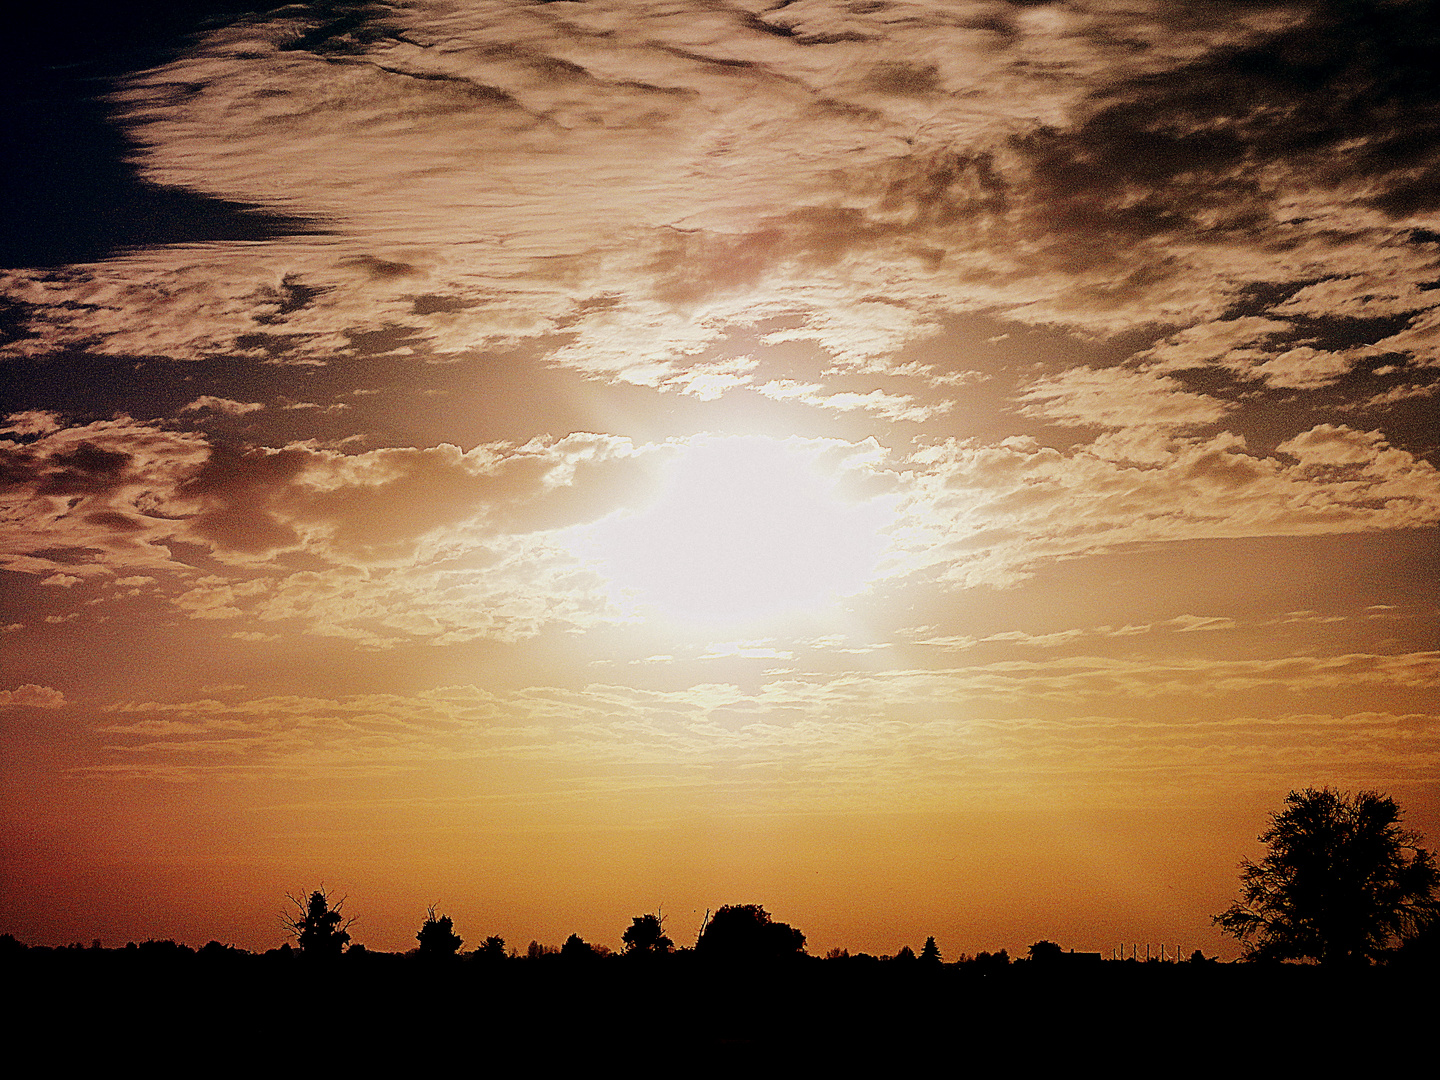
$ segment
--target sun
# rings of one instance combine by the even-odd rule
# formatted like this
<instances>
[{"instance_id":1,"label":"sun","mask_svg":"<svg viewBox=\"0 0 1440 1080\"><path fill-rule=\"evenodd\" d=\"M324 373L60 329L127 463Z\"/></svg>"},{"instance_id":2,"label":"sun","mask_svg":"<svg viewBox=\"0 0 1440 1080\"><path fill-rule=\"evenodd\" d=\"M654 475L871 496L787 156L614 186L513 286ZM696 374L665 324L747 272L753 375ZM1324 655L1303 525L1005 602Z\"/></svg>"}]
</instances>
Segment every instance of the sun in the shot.
<instances>
[{"instance_id":1,"label":"sun","mask_svg":"<svg viewBox=\"0 0 1440 1080\"><path fill-rule=\"evenodd\" d=\"M834 445L823 441L746 436L694 439L676 459L654 502L635 512L612 516L590 527L588 545L606 576L628 596L668 618L697 624L734 624L756 622L780 616L820 612L840 598L862 591L874 576L887 541L883 531L894 512L884 497L853 498L842 492L843 471L833 456Z\"/></svg>"}]
</instances>

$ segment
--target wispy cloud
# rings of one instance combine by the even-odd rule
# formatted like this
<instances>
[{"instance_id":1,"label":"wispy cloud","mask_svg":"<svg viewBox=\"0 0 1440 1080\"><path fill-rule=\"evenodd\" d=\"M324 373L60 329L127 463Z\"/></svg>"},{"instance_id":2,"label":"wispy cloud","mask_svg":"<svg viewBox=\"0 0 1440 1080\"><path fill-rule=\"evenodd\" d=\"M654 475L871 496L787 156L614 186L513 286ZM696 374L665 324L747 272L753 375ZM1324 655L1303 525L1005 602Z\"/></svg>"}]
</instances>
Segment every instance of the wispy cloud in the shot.
<instances>
[{"instance_id":1,"label":"wispy cloud","mask_svg":"<svg viewBox=\"0 0 1440 1080\"><path fill-rule=\"evenodd\" d=\"M630 786L629 770L644 765L648 787L765 787L778 799L837 809L866 792L905 790L914 805L952 806L956 782L974 786L984 797L1015 789L1086 790L1104 799L1148 798L1154 788L1183 783L1188 790L1268 788L1278 773L1348 775L1369 770L1402 782L1417 779L1440 763L1434 716L1373 712L1343 715L1287 710L1167 719L1101 712L1027 712L1035 697L1000 716L981 699L1008 693L1021 677L1021 666L994 665L946 672L889 671L806 679L775 677L753 694L727 684L698 684L670 693L599 684L577 689L544 686L500 694L470 686L447 686L418 696L358 695L335 699L290 696L169 703L141 702L112 707L99 728L111 741L103 759L86 769L175 780L358 776L421 769L440 761L474 760L563 763L583 771L596 791ZM1434 683L1436 656L1346 657L1150 667L1082 660L1030 668L1050 673L1042 693L1081 702L1102 678L1171 693L1173 680L1223 679L1219 693L1253 693L1256 687L1350 680L1362 686L1409 670Z\"/></svg>"},{"instance_id":2,"label":"wispy cloud","mask_svg":"<svg viewBox=\"0 0 1440 1080\"><path fill-rule=\"evenodd\" d=\"M264 403L244 402L208 395L203 395L181 407L180 412L210 411L234 416L238 416L265 409Z\"/></svg>"}]
</instances>

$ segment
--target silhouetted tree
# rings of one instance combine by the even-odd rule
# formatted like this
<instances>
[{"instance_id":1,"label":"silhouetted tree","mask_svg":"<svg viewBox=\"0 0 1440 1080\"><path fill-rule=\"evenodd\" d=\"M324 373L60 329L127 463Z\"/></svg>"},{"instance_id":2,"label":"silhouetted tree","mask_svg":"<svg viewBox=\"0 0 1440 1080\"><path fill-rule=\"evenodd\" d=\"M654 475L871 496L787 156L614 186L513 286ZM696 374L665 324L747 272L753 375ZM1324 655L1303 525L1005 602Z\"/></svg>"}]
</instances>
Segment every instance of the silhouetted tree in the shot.
<instances>
[{"instance_id":1,"label":"silhouetted tree","mask_svg":"<svg viewBox=\"0 0 1440 1080\"><path fill-rule=\"evenodd\" d=\"M632 925L621 935L626 954L668 954L674 949L673 941L663 933L663 918L656 914L648 914L632 918Z\"/></svg>"},{"instance_id":2,"label":"silhouetted tree","mask_svg":"<svg viewBox=\"0 0 1440 1080\"><path fill-rule=\"evenodd\" d=\"M1430 920L1427 926L1412 936L1406 939L1396 951L1390 962L1398 966L1418 972L1425 971L1432 973L1440 969L1440 918Z\"/></svg>"},{"instance_id":3,"label":"silhouetted tree","mask_svg":"<svg viewBox=\"0 0 1440 1080\"><path fill-rule=\"evenodd\" d=\"M596 950L576 933L572 933L563 944L560 950L561 959L571 962L587 961L596 958Z\"/></svg>"},{"instance_id":4,"label":"silhouetted tree","mask_svg":"<svg viewBox=\"0 0 1440 1080\"><path fill-rule=\"evenodd\" d=\"M923 962L931 964L937 964L941 962L941 954L937 944L933 936L928 936L922 949L919 959Z\"/></svg>"},{"instance_id":5,"label":"silhouetted tree","mask_svg":"<svg viewBox=\"0 0 1440 1080\"><path fill-rule=\"evenodd\" d=\"M987 951L982 951L975 956L973 963L978 971L986 973L1007 967L1011 961L1007 951L1002 948L998 953L992 954Z\"/></svg>"},{"instance_id":6,"label":"silhouetted tree","mask_svg":"<svg viewBox=\"0 0 1440 1080\"><path fill-rule=\"evenodd\" d=\"M1063 950L1060 945L1046 940L1041 940L1030 945L1027 951L1028 958L1032 961L1042 964L1056 962L1063 954Z\"/></svg>"},{"instance_id":7,"label":"silhouetted tree","mask_svg":"<svg viewBox=\"0 0 1440 1080\"><path fill-rule=\"evenodd\" d=\"M1271 816L1271 826L1258 838L1270 848L1262 862L1241 861L1242 899L1213 920L1241 942L1252 959L1311 959L1327 965L1361 963L1386 957L1394 941L1403 942L1440 918L1440 876L1433 856L1419 845L1419 835L1401 828L1401 809L1389 798L1368 790L1352 796L1326 788L1289 792L1284 810Z\"/></svg>"},{"instance_id":8,"label":"silhouetted tree","mask_svg":"<svg viewBox=\"0 0 1440 1080\"><path fill-rule=\"evenodd\" d=\"M427 909L427 917L417 935L420 955L434 958L455 956L464 940L453 932L453 920L447 915L437 916L433 905Z\"/></svg>"},{"instance_id":9,"label":"silhouetted tree","mask_svg":"<svg viewBox=\"0 0 1440 1080\"><path fill-rule=\"evenodd\" d=\"M803 933L787 924L773 921L768 913L758 905L723 906L709 918L696 945L696 952L709 957L730 960L765 960L797 955L804 950L805 937Z\"/></svg>"},{"instance_id":10,"label":"silhouetted tree","mask_svg":"<svg viewBox=\"0 0 1440 1080\"><path fill-rule=\"evenodd\" d=\"M211 963L230 960L237 956L245 955L245 950L239 949L232 945L226 945L216 940L212 940L196 952L198 956ZM99 945L92 945L93 949Z\"/></svg>"},{"instance_id":11,"label":"silhouetted tree","mask_svg":"<svg viewBox=\"0 0 1440 1080\"><path fill-rule=\"evenodd\" d=\"M311 893L305 903L288 893L287 898L296 907L296 912L282 914L281 919L284 926L296 939L299 949L307 956L327 958L338 957L350 941L348 929L355 919L344 917L342 913L344 898L331 904L328 893L322 886Z\"/></svg>"},{"instance_id":12,"label":"silhouetted tree","mask_svg":"<svg viewBox=\"0 0 1440 1080\"><path fill-rule=\"evenodd\" d=\"M188 946L170 939L157 940L149 939L139 945L139 953L148 960L156 960L160 961L171 960L178 956L193 955L195 951ZM80 948L79 944L75 943L72 948Z\"/></svg>"},{"instance_id":13,"label":"silhouetted tree","mask_svg":"<svg viewBox=\"0 0 1440 1080\"><path fill-rule=\"evenodd\" d=\"M912 963L917 960L916 953L907 945L902 947L894 956L892 960L904 963Z\"/></svg>"},{"instance_id":14,"label":"silhouetted tree","mask_svg":"<svg viewBox=\"0 0 1440 1080\"><path fill-rule=\"evenodd\" d=\"M507 959L506 943L503 938L497 935L492 935L487 937L474 953L476 957L488 962L493 962Z\"/></svg>"}]
</instances>

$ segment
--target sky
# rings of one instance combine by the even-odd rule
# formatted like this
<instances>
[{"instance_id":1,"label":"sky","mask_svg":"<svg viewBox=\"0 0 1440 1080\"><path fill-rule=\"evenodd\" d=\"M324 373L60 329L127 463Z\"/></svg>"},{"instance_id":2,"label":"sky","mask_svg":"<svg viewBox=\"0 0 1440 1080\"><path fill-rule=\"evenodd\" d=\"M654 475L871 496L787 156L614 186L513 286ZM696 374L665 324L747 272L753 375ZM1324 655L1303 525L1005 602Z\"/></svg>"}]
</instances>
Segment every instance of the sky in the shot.
<instances>
[{"instance_id":1,"label":"sky","mask_svg":"<svg viewBox=\"0 0 1440 1080\"><path fill-rule=\"evenodd\" d=\"M369 948L406 949L432 903L468 938L559 944L570 932L615 948L633 916L659 910L682 945L721 904L758 903L826 949L890 953L934 935L947 958L1047 939L1106 954L1126 942L1237 956L1209 920L1237 896L1237 866L1291 788L1388 792L1433 851L1440 837L1440 92L1434 3L599 0L139 5L90 23L64 2L36 16L6 79L10 177L0 275L2 930L31 943L158 938L275 947L286 893L330 889Z\"/></svg>"}]
</instances>

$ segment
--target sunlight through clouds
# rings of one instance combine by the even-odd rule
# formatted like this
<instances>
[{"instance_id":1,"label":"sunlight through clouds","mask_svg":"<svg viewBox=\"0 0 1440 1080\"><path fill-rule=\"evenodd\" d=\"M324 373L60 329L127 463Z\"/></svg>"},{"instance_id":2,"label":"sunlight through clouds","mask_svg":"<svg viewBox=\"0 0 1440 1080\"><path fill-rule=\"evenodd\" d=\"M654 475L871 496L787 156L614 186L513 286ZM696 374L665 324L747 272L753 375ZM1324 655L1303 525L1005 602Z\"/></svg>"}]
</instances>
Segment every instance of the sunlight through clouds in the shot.
<instances>
[{"instance_id":1,"label":"sunlight through clouds","mask_svg":"<svg viewBox=\"0 0 1440 1080\"><path fill-rule=\"evenodd\" d=\"M692 441L674 461L656 499L638 510L614 515L575 533L574 550L592 555L622 593L668 617L695 623L744 623L797 612L813 612L864 589L876 572L886 542L885 530L895 516L894 497L846 498L835 463L821 460L836 448L818 441L712 437Z\"/></svg>"}]
</instances>

